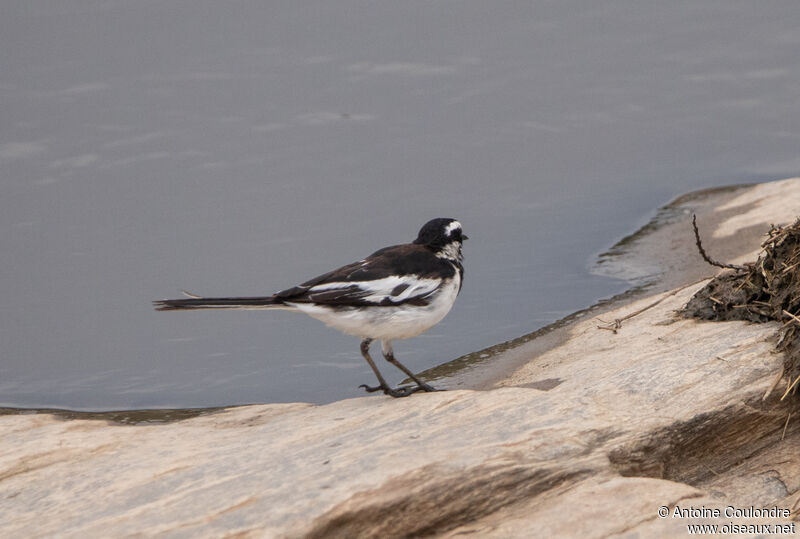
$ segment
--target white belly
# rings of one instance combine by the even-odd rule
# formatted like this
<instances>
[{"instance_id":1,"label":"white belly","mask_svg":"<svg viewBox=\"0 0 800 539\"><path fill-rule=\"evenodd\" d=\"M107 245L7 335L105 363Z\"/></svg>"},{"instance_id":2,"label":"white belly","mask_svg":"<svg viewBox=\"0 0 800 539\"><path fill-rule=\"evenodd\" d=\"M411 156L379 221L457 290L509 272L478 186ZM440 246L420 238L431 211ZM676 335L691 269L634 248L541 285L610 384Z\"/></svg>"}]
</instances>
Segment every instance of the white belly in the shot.
<instances>
[{"instance_id":1,"label":"white belly","mask_svg":"<svg viewBox=\"0 0 800 539\"><path fill-rule=\"evenodd\" d=\"M460 281L460 277L457 272L455 278L447 285L441 288L428 306L416 306L412 305L372 307L368 309L350 307L334 309L330 307L299 303L286 303L296 309L344 333L364 338L387 340L410 338L421 334L442 320L452 307L458 294Z\"/></svg>"}]
</instances>

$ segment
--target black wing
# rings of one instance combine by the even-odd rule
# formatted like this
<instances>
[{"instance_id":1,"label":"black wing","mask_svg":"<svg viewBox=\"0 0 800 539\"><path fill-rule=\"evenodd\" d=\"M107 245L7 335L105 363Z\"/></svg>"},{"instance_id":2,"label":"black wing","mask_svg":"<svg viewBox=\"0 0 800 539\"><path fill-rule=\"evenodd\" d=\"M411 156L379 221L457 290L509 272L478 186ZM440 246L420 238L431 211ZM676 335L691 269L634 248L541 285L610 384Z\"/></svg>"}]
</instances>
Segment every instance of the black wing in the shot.
<instances>
[{"instance_id":1,"label":"black wing","mask_svg":"<svg viewBox=\"0 0 800 539\"><path fill-rule=\"evenodd\" d=\"M435 256L430 250L420 245L407 244L381 249L363 260L347 265L276 294L275 299L282 302L313 303L335 306L388 306L405 304L426 305L429 297L437 291L445 279L453 277L456 271L452 264Z\"/></svg>"}]
</instances>

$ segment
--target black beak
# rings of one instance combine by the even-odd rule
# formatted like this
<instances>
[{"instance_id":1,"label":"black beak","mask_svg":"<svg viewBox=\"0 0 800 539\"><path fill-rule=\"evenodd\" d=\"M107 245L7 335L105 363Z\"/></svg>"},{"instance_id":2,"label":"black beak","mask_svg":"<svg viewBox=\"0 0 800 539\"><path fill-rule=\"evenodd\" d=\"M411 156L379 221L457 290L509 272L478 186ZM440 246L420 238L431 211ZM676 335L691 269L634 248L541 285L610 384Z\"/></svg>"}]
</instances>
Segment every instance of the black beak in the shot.
<instances>
[{"instance_id":1,"label":"black beak","mask_svg":"<svg viewBox=\"0 0 800 539\"><path fill-rule=\"evenodd\" d=\"M464 240L468 240L469 238L469 237L463 234L462 235L462 241Z\"/></svg>"}]
</instances>

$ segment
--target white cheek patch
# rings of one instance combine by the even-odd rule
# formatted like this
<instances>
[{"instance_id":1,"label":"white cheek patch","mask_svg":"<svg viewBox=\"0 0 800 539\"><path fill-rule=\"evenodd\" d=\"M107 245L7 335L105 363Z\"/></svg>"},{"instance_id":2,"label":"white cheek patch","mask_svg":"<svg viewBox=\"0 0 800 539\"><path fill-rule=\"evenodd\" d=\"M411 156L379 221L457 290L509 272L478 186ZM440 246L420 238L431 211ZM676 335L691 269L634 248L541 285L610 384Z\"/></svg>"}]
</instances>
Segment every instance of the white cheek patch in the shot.
<instances>
[{"instance_id":1,"label":"white cheek patch","mask_svg":"<svg viewBox=\"0 0 800 539\"><path fill-rule=\"evenodd\" d=\"M456 221L452 221L452 222L448 224L445 228L444 232L446 236L450 237L451 236L453 231L457 230L461 230L462 226L460 222Z\"/></svg>"}]
</instances>

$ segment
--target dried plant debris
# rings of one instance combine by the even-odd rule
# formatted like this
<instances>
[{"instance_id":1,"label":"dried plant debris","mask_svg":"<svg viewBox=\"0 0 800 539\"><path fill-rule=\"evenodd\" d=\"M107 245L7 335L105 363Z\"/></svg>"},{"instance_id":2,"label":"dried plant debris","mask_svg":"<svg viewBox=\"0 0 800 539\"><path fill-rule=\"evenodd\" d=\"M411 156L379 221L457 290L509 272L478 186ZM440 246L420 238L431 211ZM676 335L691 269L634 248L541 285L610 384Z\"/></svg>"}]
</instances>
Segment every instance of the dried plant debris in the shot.
<instances>
[{"instance_id":1,"label":"dried plant debris","mask_svg":"<svg viewBox=\"0 0 800 539\"><path fill-rule=\"evenodd\" d=\"M797 394L800 380L800 218L795 223L783 227L772 225L762 246L763 251L755 262L737 266L717 263L708 256L702 246L696 224L693 220L698 248L704 259L712 265L733 269L714 278L690 300L683 310L684 316L708 320L742 320L756 322L779 321L783 323L777 334L777 349L785 354L784 373L789 380L784 397L791 393Z\"/></svg>"}]
</instances>

